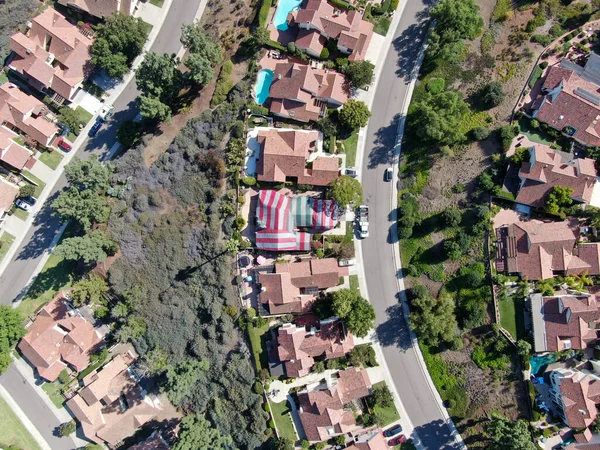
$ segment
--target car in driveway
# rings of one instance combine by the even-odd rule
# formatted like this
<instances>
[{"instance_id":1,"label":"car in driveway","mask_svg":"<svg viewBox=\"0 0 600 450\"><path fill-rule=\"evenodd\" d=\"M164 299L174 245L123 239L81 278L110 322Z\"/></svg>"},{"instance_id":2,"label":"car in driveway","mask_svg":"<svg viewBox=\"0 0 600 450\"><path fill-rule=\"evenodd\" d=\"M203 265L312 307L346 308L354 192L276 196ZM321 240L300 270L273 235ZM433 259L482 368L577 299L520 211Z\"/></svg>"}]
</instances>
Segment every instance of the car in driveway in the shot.
<instances>
[{"instance_id":1,"label":"car in driveway","mask_svg":"<svg viewBox=\"0 0 600 450\"><path fill-rule=\"evenodd\" d=\"M66 152L70 152L72 150L72 146L64 140L63 139L59 139L57 142L57 146L61 149Z\"/></svg>"},{"instance_id":2,"label":"car in driveway","mask_svg":"<svg viewBox=\"0 0 600 450\"><path fill-rule=\"evenodd\" d=\"M340 267L353 266L356 264L356 260L354 259L341 259L337 262Z\"/></svg>"},{"instance_id":3,"label":"car in driveway","mask_svg":"<svg viewBox=\"0 0 600 450\"><path fill-rule=\"evenodd\" d=\"M37 199L31 196L27 196L25 197L21 197L20 200L22 200L32 206L36 205Z\"/></svg>"},{"instance_id":4,"label":"car in driveway","mask_svg":"<svg viewBox=\"0 0 600 450\"><path fill-rule=\"evenodd\" d=\"M21 199L20 199L15 202L16 206L26 211L30 211L32 207L30 204Z\"/></svg>"},{"instance_id":5,"label":"car in driveway","mask_svg":"<svg viewBox=\"0 0 600 450\"><path fill-rule=\"evenodd\" d=\"M407 442L407 439L405 435L399 435L399 436L389 440L388 442L388 446L390 447L394 447L396 446L404 443Z\"/></svg>"},{"instance_id":6,"label":"car in driveway","mask_svg":"<svg viewBox=\"0 0 600 450\"><path fill-rule=\"evenodd\" d=\"M400 424L398 424L384 431L383 434L385 437L389 437L393 436L398 433L402 431L402 428Z\"/></svg>"},{"instance_id":7,"label":"car in driveway","mask_svg":"<svg viewBox=\"0 0 600 450\"><path fill-rule=\"evenodd\" d=\"M384 179L387 183L388 182L392 181L393 177L393 169L390 167L386 169L384 175Z\"/></svg>"},{"instance_id":8,"label":"car in driveway","mask_svg":"<svg viewBox=\"0 0 600 450\"><path fill-rule=\"evenodd\" d=\"M89 136L92 137L96 135L99 130L102 126L102 122L100 121L96 121L92 127L90 129L88 133Z\"/></svg>"}]
</instances>

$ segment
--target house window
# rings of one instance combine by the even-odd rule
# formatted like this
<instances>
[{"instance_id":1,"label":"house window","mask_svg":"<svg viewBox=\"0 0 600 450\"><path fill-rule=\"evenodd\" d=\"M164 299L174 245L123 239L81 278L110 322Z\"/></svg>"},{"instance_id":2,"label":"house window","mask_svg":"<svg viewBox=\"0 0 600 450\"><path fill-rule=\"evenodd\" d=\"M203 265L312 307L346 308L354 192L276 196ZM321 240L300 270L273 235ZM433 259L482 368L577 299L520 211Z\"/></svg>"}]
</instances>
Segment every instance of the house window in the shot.
<instances>
[{"instance_id":1,"label":"house window","mask_svg":"<svg viewBox=\"0 0 600 450\"><path fill-rule=\"evenodd\" d=\"M565 349L570 349L572 348L571 343L571 341L569 340L564 340L563 343Z\"/></svg>"}]
</instances>

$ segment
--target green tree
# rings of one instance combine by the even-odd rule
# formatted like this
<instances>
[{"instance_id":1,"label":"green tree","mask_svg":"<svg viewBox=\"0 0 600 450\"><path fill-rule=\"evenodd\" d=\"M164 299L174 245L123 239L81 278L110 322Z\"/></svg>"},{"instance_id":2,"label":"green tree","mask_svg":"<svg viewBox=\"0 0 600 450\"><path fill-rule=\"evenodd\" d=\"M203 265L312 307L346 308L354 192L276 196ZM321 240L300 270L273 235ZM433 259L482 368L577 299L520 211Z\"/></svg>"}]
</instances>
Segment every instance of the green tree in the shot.
<instances>
[{"instance_id":1,"label":"green tree","mask_svg":"<svg viewBox=\"0 0 600 450\"><path fill-rule=\"evenodd\" d=\"M117 140L126 148L132 148L138 143L141 138L142 134L142 126L140 122L135 122L131 120L126 121L122 122L117 131Z\"/></svg>"},{"instance_id":2,"label":"green tree","mask_svg":"<svg viewBox=\"0 0 600 450\"><path fill-rule=\"evenodd\" d=\"M27 183L20 187L19 191L19 195L22 197L29 197L34 195L35 193L35 186L31 184Z\"/></svg>"},{"instance_id":3,"label":"green tree","mask_svg":"<svg viewBox=\"0 0 600 450\"><path fill-rule=\"evenodd\" d=\"M486 447L491 450L534 450L536 447L531 438L527 423L522 420L516 420L508 419L494 413L491 417L490 421L485 425L485 430L492 440Z\"/></svg>"},{"instance_id":4,"label":"green tree","mask_svg":"<svg viewBox=\"0 0 600 450\"><path fill-rule=\"evenodd\" d=\"M170 121L172 114L171 107L163 102L159 99L155 97L151 97L143 95L138 97L140 113L145 117L151 119L155 119L161 121Z\"/></svg>"},{"instance_id":5,"label":"green tree","mask_svg":"<svg viewBox=\"0 0 600 450\"><path fill-rule=\"evenodd\" d=\"M202 360L196 360L188 359L174 366L168 366L166 373L166 380L164 388L170 401L176 405L181 405L189 394L193 387L200 378L203 372L207 371L209 367L208 361Z\"/></svg>"},{"instance_id":6,"label":"green tree","mask_svg":"<svg viewBox=\"0 0 600 450\"><path fill-rule=\"evenodd\" d=\"M372 397L373 401L373 405L377 405L383 408L393 407L394 403L394 399L387 385L385 384L379 384L374 386L373 387L373 392Z\"/></svg>"},{"instance_id":7,"label":"green tree","mask_svg":"<svg viewBox=\"0 0 600 450\"><path fill-rule=\"evenodd\" d=\"M138 365L138 369L144 374L150 376L155 376L164 372L168 367L168 354L164 350L159 347L154 348L143 355L139 364Z\"/></svg>"},{"instance_id":8,"label":"green tree","mask_svg":"<svg viewBox=\"0 0 600 450\"><path fill-rule=\"evenodd\" d=\"M78 135L80 131L80 125L85 126L86 123L82 121L80 117L72 107L66 106L62 106L59 110L58 119L62 124L66 126L76 135Z\"/></svg>"},{"instance_id":9,"label":"green tree","mask_svg":"<svg viewBox=\"0 0 600 450\"><path fill-rule=\"evenodd\" d=\"M104 294L108 292L108 286L105 280L95 275L90 275L89 278L81 280L73 286L73 289L70 295L73 299L76 306L80 306L84 304L100 305L105 303Z\"/></svg>"},{"instance_id":10,"label":"green tree","mask_svg":"<svg viewBox=\"0 0 600 450\"><path fill-rule=\"evenodd\" d=\"M314 365L313 366L313 371L317 373L322 373L326 370L324 361L316 361Z\"/></svg>"},{"instance_id":11,"label":"green tree","mask_svg":"<svg viewBox=\"0 0 600 450\"><path fill-rule=\"evenodd\" d=\"M504 101L505 95L502 83L496 81L489 83L482 88L480 95L480 97L482 104L489 108L491 108L500 105Z\"/></svg>"},{"instance_id":12,"label":"green tree","mask_svg":"<svg viewBox=\"0 0 600 450\"><path fill-rule=\"evenodd\" d=\"M74 188L65 188L52 203L52 207L54 210L54 214L60 216L64 221L71 220L76 220L86 231L90 230L94 223L105 223L108 219L110 210L107 204L106 198L90 190L87 190L82 192Z\"/></svg>"},{"instance_id":13,"label":"green tree","mask_svg":"<svg viewBox=\"0 0 600 450\"><path fill-rule=\"evenodd\" d=\"M554 186L552 190L548 195L545 203L545 207L546 211L552 214L561 214L565 212L563 211L574 203L571 197L573 194L573 190L574 189L560 186Z\"/></svg>"},{"instance_id":14,"label":"green tree","mask_svg":"<svg viewBox=\"0 0 600 450\"><path fill-rule=\"evenodd\" d=\"M146 56L136 71L136 85L142 94L140 97L140 110L144 116L161 120L167 120L162 118L170 115L166 111L165 106L172 107L179 92L183 85L183 75L177 68L178 60L167 54L160 55L154 52L149 52Z\"/></svg>"},{"instance_id":15,"label":"green tree","mask_svg":"<svg viewBox=\"0 0 600 450\"><path fill-rule=\"evenodd\" d=\"M363 60L361 61L350 61L344 72L350 83L353 88L361 89L364 88L372 83L374 76L374 65L369 61Z\"/></svg>"},{"instance_id":16,"label":"green tree","mask_svg":"<svg viewBox=\"0 0 600 450\"><path fill-rule=\"evenodd\" d=\"M450 207L442 212L442 217L446 226L451 227L455 227L459 225L462 219L462 214L460 210L456 208Z\"/></svg>"},{"instance_id":17,"label":"green tree","mask_svg":"<svg viewBox=\"0 0 600 450\"><path fill-rule=\"evenodd\" d=\"M88 160L82 160L76 156L65 168L65 175L70 185L81 191L89 189L96 191L109 189L110 183L110 178L115 168L110 164L102 164L98 159L96 155L91 155Z\"/></svg>"},{"instance_id":18,"label":"green tree","mask_svg":"<svg viewBox=\"0 0 600 450\"><path fill-rule=\"evenodd\" d=\"M173 450L234 450L232 438L228 435L224 435L216 428L212 427L210 423L200 414L193 414L185 417L181 420L180 430L177 441L173 447Z\"/></svg>"},{"instance_id":19,"label":"green tree","mask_svg":"<svg viewBox=\"0 0 600 450\"><path fill-rule=\"evenodd\" d=\"M464 39L473 39L480 34L483 26L483 20L479 14L479 8L474 0L442 0L430 10L430 17L436 21L436 30L444 36L452 34L457 36L451 40Z\"/></svg>"},{"instance_id":20,"label":"green tree","mask_svg":"<svg viewBox=\"0 0 600 450\"><path fill-rule=\"evenodd\" d=\"M75 420L71 420L71 421L63 423L58 427L58 432L62 437L66 437L74 433L77 427Z\"/></svg>"},{"instance_id":21,"label":"green tree","mask_svg":"<svg viewBox=\"0 0 600 450\"><path fill-rule=\"evenodd\" d=\"M184 47L189 50L190 54L199 54L216 65L221 63L223 59L223 55L220 47L212 41L212 39L204 31L199 21L193 24L183 24L181 32L181 42Z\"/></svg>"},{"instance_id":22,"label":"green tree","mask_svg":"<svg viewBox=\"0 0 600 450\"><path fill-rule=\"evenodd\" d=\"M122 78L129 70L134 60L141 52L149 31L148 25L140 18L136 18L118 12L104 19L104 23L97 25L95 38L91 49L92 63L100 69L106 70L107 74L112 77Z\"/></svg>"},{"instance_id":23,"label":"green tree","mask_svg":"<svg viewBox=\"0 0 600 450\"><path fill-rule=\"evenodd\" d=\"M454 299L446 292L441 292L438 299L433 298L425 287L421 285L415 285L411 291L411 301L412 311L410 317L410 324L417 334L427 345L436 346L443 342L452 343L456 338L457 323L454 311L455 311Z\"/></svg>"},{"instance_id":24,"label":"green tree","mask_svg":"<svg viewBox=\"0 0 600 450\"><path fill-rule=\"evenodd\" d=\"M276 450L294 450L294 445L293 441L288 438L284 437L280 437L277 441Z\"/></svg>"},{"instance_id":25,"label":"green tree","mask_svg":"<svg viewBox=\"0 0 600 450\"><path fill-rule=\"evenodd\" d=\"M334 181L328 191L329 198L337 201L339 207L343 210L349 206L355 208L361 204L363 199L363 191L360 182L356 179L347 175L342 175Z\"/></svg>"},{"instance_id":26,"label":"green tree","mask_svg":"<svg viewBox=\"0 0 600 450\"><path fill-rule=\"evenodd\" d=\"M270 38L270 34L269 30L265 27L257 27L254 31L252 37L252 43L254 47L258 47L263 46L268 43L271 39ZM288 50L293 54L295 53L296 49L295 43L293 41L288 44Z\"/></svg>"},{"instance_id":27,"label":"green tree","mask_svg":"<svg viewBox=\"0 0 600 450\"><path fill-rule=\"evenodd\" d=\"M459 93L454 91L443 91L437 94L425 93L421 100L413 103L409 109L409 123L415 134L427 143L442 145L451 145L463 142L465 137L461 130L463 117L469 112L469 107L464 101Z\"/></svg>"},{"instance_id":28,"label":"green tree","mask_svg":"<svg viewBox=\"0 0 600 450\"><path fill-rule=\"evenodd\" d=\"M494 189L495 185L494 181L491 175L487 172L484 172L479 176L478 181L478 188L483 191L490 192Z\"/></svg>"},{"instance_id":29,"label":"green tree","mask_svg":"<svg viewBox=\"0 0 600 450\"><path fill-rule=\"evenodd\" d=\"M360 338L365 337L374 326L375 312L371 304L366 300L360 296L356 290L342 289L331 293L331 301L333 313L337 316L343 319L351 333Z\"/></svg>"},{"instance_id":30,"label":"green tree","mask_svg":"<svg viewBox=\"0 0 600 450\"><path fill-rule=\"evenodd\" d=\"M338 445L344 447L346 443L346 437L343 433L342 435L336 436L334 439L334 440L337 446Z\"/></svg>"},{"instance_id":31,"label":"green tree","mask_svg":"<svg viewBox=\"0 0 600 450\"><path fill-rule=\"evenodd\" d=\"M186 60L184 64L189 69L188 76L192 81L200 85L205 85L214 79L214 71L211 62L201 55L193 53L192 52Z\"/></svg>"},{"instance_id":32,"label":"green tree","mask_svg":"<svg viewBox=\"0 0 600 450\"><path fill-rule=\"evenodd\" d=\"M532 347L530 343L524 340L518 340L516 344L517 346L517 351L519 355L524 357L529 355L531 352Z\"/></svg>"},{"instance_id":33,"label":"green tree","mask_svg":"<svg viewBox=\"0 0 600 450\"><path fill-rule=\"evenodd\" d=\"M12 362L11 351L18 341L26 334L26 330L23 324L23 318L20 312L8 305L0 305L0 373L4 372Z\"/></svg>"},{"instance_id":34,"label":"green tree","mask_svg":"<svg viewBox=\"0 0 600 450\"><path fill-rule=\"evenodd\" d=\"M143 317L135 315L129 315L126 320L125 324L122 325L116 333L116 337L119 342L124 343L130 341L137 341L143 337L147 330L147 325L146 321Z\"/></svg>"},{"instance_id":35,"label":"green tree","mask_svg":"<svg viewBox=\"0 0 600 450\"><path fill-rule=\"evenodd\" d=\"M488 138L490 134L490 132L489 128L484 126L480 126L472 129L471 132L474 139L479 141L484 140Z\"/></svg>"},{"instance_id":36,"label":"green tree","mask_svg":"<svg viewBox=\"0 0 600 450\"><path fill-rule=\"evenodd\" d=\"M96 230L87 235L79 237L73 237L64 239L54 250L54 254L68 260L82 261L87 264L104 261L108 256L115 254L117 248L115 243L110 239L100 230Z\"/></svg>"},{"instance_id":37,"label":"green tree","mask_svg":"<svg viewBox=\"0 0 600 450\"><path fill-rule=\"evenodd\" d=\"M353 130L366 126L366 125L371 114L367 106L364 102L353 99L347 101L339 112L338 116L341 124Z\"/></svg>"}]
</instances>

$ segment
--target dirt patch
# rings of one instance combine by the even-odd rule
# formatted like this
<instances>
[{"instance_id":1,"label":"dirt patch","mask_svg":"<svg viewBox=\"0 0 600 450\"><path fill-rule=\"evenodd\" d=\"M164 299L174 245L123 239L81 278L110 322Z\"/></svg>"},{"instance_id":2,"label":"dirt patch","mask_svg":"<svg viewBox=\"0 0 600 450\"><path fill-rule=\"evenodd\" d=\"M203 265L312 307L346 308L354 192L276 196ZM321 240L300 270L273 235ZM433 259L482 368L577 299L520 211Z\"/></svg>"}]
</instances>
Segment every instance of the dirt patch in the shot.
<instances>
[{"instance_id":1,"label":"dirt patch","mask_svg":"<svg viewBox=\"0 0 600 450\"><path fill-rule=\"evenodd\" d=\"M201 21L202 25L208 33L219 37L222 44L226 52L233 52L235 46L241 42L244 37L248 35L248 27L253 22L256 12L250 0L209 0L207 6L207 13L203 14Z\"/></svg>"}]
</instances>

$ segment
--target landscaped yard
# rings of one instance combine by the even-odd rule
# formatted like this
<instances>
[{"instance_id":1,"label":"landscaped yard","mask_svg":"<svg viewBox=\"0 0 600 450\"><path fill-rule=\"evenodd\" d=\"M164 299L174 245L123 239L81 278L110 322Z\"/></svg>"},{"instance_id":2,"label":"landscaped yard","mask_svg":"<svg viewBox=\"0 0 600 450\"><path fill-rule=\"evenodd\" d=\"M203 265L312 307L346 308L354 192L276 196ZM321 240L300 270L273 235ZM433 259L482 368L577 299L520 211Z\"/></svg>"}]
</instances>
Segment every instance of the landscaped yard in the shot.
<instances>
[{"instance_id":1,"label":"landscaped yard","mask_svg":"<svg viewBox=\"0 0 600 450\"><path fill-rule=\"evenodd\" d=\"M266 350L265 339L269 336L264 336L269 329L269 325L267 323L265 326L258 328L253 325L254 324L248 323L248 331L251 345L253 353L256 363L257 367L257 371L260 371L262 367L268 368L268 356Z\"/></svg>"},{"instance_id":2,"label":"landscaped yard","mask_svg":"<svg viewBox=\"0 0 600 450\"><path fill-rule=\"evenodd\" d=\"M0 241L1 245L0 250L0 262L1 262L10 248L15 238L14 236L6 232L4 232L0 237Z\"/></svg>"},{"instance_id":3,"label":"landscaped yard","mask_svg":"<svg viewBox=\"0 0 600 450\"><path fill-rule=\"evenodd\" d=\"M150 0L150 2L151 4L160 8L163 6L164 2L164 0Z\"/></svg>"},{"instance_id":4,"label":"landscaped yard","mask_svg":"<svg viewBox=\"0 0 600 450\"><path fill-rule=\"evenodd\" d=\"M0 397L0 447L5 448L11 445L13 445L19 448L30 450L40 450L40 448L35 440L5 401Z\"/></svg>"},{"instance_id":5,"label":"landscaped yard","mask_svg":"<svg viewBox=\"0 0 600 450\"><path fill-rule=\"evenodd\" d=\"M531 127L528 119L520 119L518 122L522 134L526 135L532 142L534 142L547 145L551 145L553 142L550 136L547 136L543 131L534 129Z\"/></svg>"},{"instance_id":6,"label":"landscaped yard","mask_svg":"<svg viewBox=\"0 0 600 450\"><path fill-rule=\"evenodd\" d=\"M34 281L31 287L18 307L23 313L25 317L35 313L40 307L50 301L58 291L71 286L73 282L73 274L76 268L76 262L69 260L65 260L53 254L51 254L44 267ZM74 235L72 226L67 227L61 238L61 240Z\"/></svg>"},{"instance_id":7,"label":"landscaped yard","mask_svg":"<svg viewBox=\"0 0 600 450\"><path fill-rule=\"evenodd\" d=\"M61 391L60 386L58 383L45 382L42 386L42 388L46 393L53 403L57 408L62 408L65 402L65 398Z\"/></svg>"},{"instance_id":8,"label":"landscaped yard","mask_svg":"<svg viewBox=\"0 0 600 450\"><path fill-rule=\"evenodd\" d=\"M373 411L377 417L381 419L381 423L378 424L383 427L384 427L400 419L400 416L394 404L393 406L384 408L377 405L373 408ZM372 386L374 387L384 385L386 384L384 380L376 384Z\"/></svg>"},{"instance_id":9,"label":"landscaped yard","mask_svg":"<svg viewBox=\"0 0 600 450\"><path fill-rule=\"evenodd\" d=\"M516 340L523 337L524 331L523 304L523 300L514 298L510 298L507 300L498 300L498 303L500 315L500 323L503 328L510 333L512 337Z\"/></svg>"},{"instance_id":10,"label":"landscaped yard","mask_svg":"<svg viewBox=\"0 0 600 450\"><path fill-rule=\"evenodd\" d=\"M356 158L358 139L358 131L354 131L351 136L344 141L345 152L346 156L346 167L355 167L356 162Z\"/></svg>"},{"instance_id":11,"label":"landscaped yard","mask_svg":"<svg viewBox=\"0 0 600 450\"><path fill-rule=\"evenodd\" d=\"M39 160L40 161L52 169L55 170L64 157L59 151L55 150L51 152L45 151L40 155Z\"/></svg>"},{"instance_id":12,"label":"landscaped yard","mask_svg":"<svg viewBox=\"0 0 600 450\"><path fill-rule=\"evenodd\" d=\"M350 275L349 277L350 289L355 290L359 290L359 283L358 276L356 275Z\"/></svg>"},{"instance_id":13,"label":"landscaped yard","mask_svg":"<svg viewBox=\"0 0 600 450\"><path fill-rule=\"evenodd\" d=\"M21 170L21 174L28 178L29 180L33 181L38 184L37 185L34 193L34 197L38 198L45 187L46 185L45 183L30 172L26 170Z\"/></svg>"},{"instance_id":14,"label":"landscaped yard","mask_svg":"<svg viewBox=\"0 0 600 450\"><path fill-rule=\"evenodd\" d=\"M75 109L75 112L78 116L78 121L84 126L92 119L93 115L89 112L80 106ZM70 130L67 136L67 141L74 142L77 137L79 130Z\"/></svg>"},{"instance_id":15,"label":"landscaped yard","mask_svg":"<svg viewBox=\"0 0 600 450\"><path fill-rule=\"evenodd\" d=\"M294 442L298 439L292 421L289 404L286 400L285 402L277 403L269 402L273 418L279 433L279 437L286 437Z\"/></svg>"},{"instance_id":16,"label":"landscaped yard","mask_svg":"<svg viewBox=\"0 0 600 450\"><path fill-rule=\"evenodd\" d=\"M382 17L374 23L374 26L373 31L383 36L387 35L387 33L391 23L391 20L387 17Z\"/></svg>"},{"instance_id":17,"label":"landscaped yard","mask_svg":"<svg viewBox=\"0 0 600 450\"><path fill-rule=\"evenodd\" d=\"M21 208L15 207L13 214L15 216L24 221L26 221L29 215L29 213Z\"/></svg>"}]
</instances>

